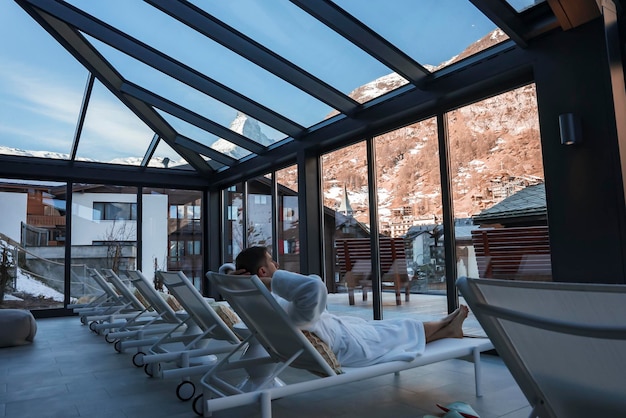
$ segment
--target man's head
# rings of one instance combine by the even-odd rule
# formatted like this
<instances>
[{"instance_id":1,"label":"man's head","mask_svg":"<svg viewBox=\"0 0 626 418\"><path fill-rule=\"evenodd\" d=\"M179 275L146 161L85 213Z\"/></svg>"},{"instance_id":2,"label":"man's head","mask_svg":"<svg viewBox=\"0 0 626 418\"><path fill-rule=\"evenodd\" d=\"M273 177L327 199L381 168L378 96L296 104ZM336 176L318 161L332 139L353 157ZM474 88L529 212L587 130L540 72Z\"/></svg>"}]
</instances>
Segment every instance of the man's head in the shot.
<instances>
[{"instance_id":1,"label":"man's head","mask_svg":"<svg viewBox=\"0 0 626 418\"><path fill-rule=\"evenodd\" d=\"M236 258L236 270L245 270L250 273L258 275L260 277L272 277L273 274L280 266L273 260L266 247L258 246L254 246L246 249L239 253L239 254Z\"/></svg>"}]
</instances>

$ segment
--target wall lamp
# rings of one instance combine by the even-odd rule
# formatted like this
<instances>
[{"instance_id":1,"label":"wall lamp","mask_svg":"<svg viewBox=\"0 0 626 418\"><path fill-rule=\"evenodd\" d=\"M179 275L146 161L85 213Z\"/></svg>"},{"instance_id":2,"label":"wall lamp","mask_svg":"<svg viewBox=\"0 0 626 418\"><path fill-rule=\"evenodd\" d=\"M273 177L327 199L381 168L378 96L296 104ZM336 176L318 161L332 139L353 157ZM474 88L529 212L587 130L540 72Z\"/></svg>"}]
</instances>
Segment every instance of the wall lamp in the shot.
<instances>
[{"instance_id":1,"label":"wall lamp","mask_svg":"<svg viewBox=\"0 0 626 418\"><path fill-rule=\"evenodd\" d=\"M567 113L559 115L559 126L560 132L561 144L565 145L569 145L580 144L582 141L582 135L580 118L576 115L572 113Z\"/></svg>"}]
</instances>

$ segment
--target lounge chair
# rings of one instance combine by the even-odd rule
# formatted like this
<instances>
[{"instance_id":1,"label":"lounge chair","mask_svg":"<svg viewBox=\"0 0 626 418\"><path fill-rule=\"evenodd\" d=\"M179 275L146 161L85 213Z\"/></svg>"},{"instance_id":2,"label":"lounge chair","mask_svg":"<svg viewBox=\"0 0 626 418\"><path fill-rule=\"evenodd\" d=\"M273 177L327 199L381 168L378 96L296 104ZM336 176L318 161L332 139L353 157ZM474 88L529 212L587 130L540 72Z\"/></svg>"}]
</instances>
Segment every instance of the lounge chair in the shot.
<instances>
[{"instance_id":1,"label":"lounge chair","mask_svg":"<svg viewBox=\"0 0 626 418\"><path fill-rule=\"evenodd\" d=\"M626 361L624 355L626 351L626 286L618 285L583 284L462 278L458 279L457 284L467 303L489 337L532 407L530 417L572 418L583 417L609 417L626 416Z\"/></svg>"},{"instance_id":2,"label":"lounge chair","mask_svg":"<svg viewBox=\"0 0 626 418\"><path fill-rule=\"evenodd\" d=\"M191 396L187 395L181 396L181 390L177 388L177 396L183 400L190 399L195 391L195 386L190 380L190 376L203 374L213 366L217 360L216 354L229 353L239 345L240 339L211 306L182 272L171 272L157 271L157 276L181 305L188 316L183 323L188 325L188 330L179 340L184 340L184 346L172 349L169 345L173 340L169 334L161 338L149 347L147 354L143 354L141 361L145 366L146 372L150 375L166 378L178 377L183 379L183 383L191 383L192 391L185 389L185 393L191 392ZM164 369L160 368L162 362L175 362L176 368Z\"/></svg>"},{"instance_id":3,"label":"lounge chair","mask_svg":"<svg viewBox=\"0 0 626 418\"><path fill-rule=\"evenodd\" d=\"M93 321L90 324L90 329L98 333L108 330L113 332L106 332L105 335L106 342L116 342L116 350L120 351L118 341L123 338L121 332L140 332L137 330L146 330L149 326L163 322L162 317L163 313L155 308L153 304L147 303L146 299L141 300L136 296L133 284L128 281L121 278L111 269L103 269L99 273L95 268L90 271L91 276L99 281L103 280L111 285L122 300L126 301L127 305L123 314L117 313L106 315L101 315L92 317Z\"/></svg>"},{"instance_id":4,"label":"lounge chair","mask_svg":"<svg viewBox=\"0 0 626 418\"><path fill-rule=\"evenodd\" d=\"M134 317L138 313L145 313L146 309L141 303L126 287L123 283L114 283L107 281L100 272L95 269L88 269L88 273L107 295L107 302L100 305L88 307L80 307L73 310L78 314L82 323L85 324L89 323L89 326L92 331L97 332L95 324L111 323L117 320L123 320Z\"/></svg>"},{"instance_id":5,"label":"lounge chair","mask_svg":"<svg viewBox=\"0 0 626 418\"><path fill-rule=\"evenodd\" d=\"M157 342L160 336L169 333L169 335L181 334L187 331L187 326L184 322L189 316L184 313L177 313L149 282L141 272L134 270L128 270L123 273L129 278L132 287L141 295L141 301L147 308L155 313L150 319L141 321L130 321L107 334L107 338L115 340L115 347L118 352L122 352L128 348L137 347L137 353L133 359L133 363L137 366L144 365L143 361L139 361L137 357L143 355L142 349ZM108 275L116 274L109 270Z\"/></svg>"},{"instance_id":6,"label":"lounge chair","mask_svg":"<svg viewBox=\"0 0 626 418\"><path fill-rule=\"evenodd\" d=\"M312 334L303 332L297 328L257 276L245 276L225 275L209 272L207 276L220 294L226 299L248 328L251 336L258 339L268 353L268 358L253 359L253 364L272 363L278 365L273 374L267 376L265 385L259 385L255 391L245 391L221 377L230 370L247 366L251 363L235 360L233 355L223 359L200 379L204 393L194 400L194 412L209 417L212 412L244 405L260 403L262 417L267 418L271 416L271 400L286 396L366 379L450 359L469 357L475 362L476 395L481 397L480 378L480 353L494 348L487 338L442 339L428 344L424 353L410 362L396 361L358 368L340 367L329 348ZM311 371L310 379L302 382L280 385L273 384L275 379L288 367L294 367Z\"/></svg>"}]
</instances>

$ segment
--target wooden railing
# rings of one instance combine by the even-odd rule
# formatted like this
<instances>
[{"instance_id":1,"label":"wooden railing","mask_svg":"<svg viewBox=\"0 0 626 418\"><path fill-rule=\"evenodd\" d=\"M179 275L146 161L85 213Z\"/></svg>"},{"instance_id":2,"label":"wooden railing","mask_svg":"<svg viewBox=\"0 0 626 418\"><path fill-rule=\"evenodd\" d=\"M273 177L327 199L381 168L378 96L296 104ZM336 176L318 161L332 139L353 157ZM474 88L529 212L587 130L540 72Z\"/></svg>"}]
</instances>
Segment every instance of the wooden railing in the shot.
<instances>
[{"instance_id":1,"label":"wooden railing","mask_svg":"<svg viewBox=\"0 0 626 418\"><path fill-rule=\"evenodd\" d=\"M27 215L27 224L37 227L50 226L61 226L66 225L66 220L65 216L56 216L34 215Z\"/></svg>"},{"instance_id":2,"label":"wooden railing","mask_svg":"<svg viewBox=\"0 0 626 418\"><path fill-rule=\"evenodd\" d=\"M523 227L482 229L472 230L472 240L475 252L480 277L519 280L535 280L552 281L551 255L548 230L548 226L538 226L536 227Z\"/></svg>"},{"instance_id":3,"label":"wooden railing","mask_svg":"<svg viewBox=\"0 0 626 418\"><path fill-rule=\"evenodd\" d=\"M348 291L350 305L355 305L354 290L360 288L363 292L363 300L367 300L367 290L371 288L371 247L369 238L345 238L336 240L337 264L341 279L345 284ZM404 238L398 238L380 237L380 262L382 275L381 280L383 289L393 289L396 294L396 304L401 306L401 291L405 291L405 300L409 302L410 288L410 280L407 269Z\"/></svg>"}]
</instances>

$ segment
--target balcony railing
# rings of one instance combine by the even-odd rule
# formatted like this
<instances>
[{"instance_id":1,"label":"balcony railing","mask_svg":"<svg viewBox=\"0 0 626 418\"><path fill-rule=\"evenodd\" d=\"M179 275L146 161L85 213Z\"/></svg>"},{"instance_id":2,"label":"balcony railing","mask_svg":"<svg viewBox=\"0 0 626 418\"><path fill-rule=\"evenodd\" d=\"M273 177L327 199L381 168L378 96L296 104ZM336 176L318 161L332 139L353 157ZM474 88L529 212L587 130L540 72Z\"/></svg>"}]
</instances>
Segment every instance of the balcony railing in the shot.
<instances>
[{"instance_id":1,"label":"balcony railing","mask_svg":"<svg viewBox=\"0 0 626 418\"><path fill-rule=\"evenodd\" d=\"M65 216L56 216L34 215L27 215L27 221L28 225L39 227L54 226L62 226L66 225L66 220Z\"/></svg>"}]
</instances>

